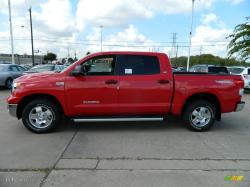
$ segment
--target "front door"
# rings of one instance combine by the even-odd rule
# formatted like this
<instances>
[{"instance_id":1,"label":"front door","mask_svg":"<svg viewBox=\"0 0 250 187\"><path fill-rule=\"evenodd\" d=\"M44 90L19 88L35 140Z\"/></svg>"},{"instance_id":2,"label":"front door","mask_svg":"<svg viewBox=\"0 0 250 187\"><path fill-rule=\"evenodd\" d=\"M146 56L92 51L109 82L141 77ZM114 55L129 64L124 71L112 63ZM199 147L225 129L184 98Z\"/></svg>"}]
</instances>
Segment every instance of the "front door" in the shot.
<instances>
[{"instance_id":1,"label":"front door","mask_svg":"<svg viewBox=\"0 0 250 187\"><path fill-rule=\"evenodd\" d=\"M118 108L117 105L119 77L115 72L116 62L116 55L111 55L107 56L100 56L92 58L82 63L87 71L86 75L80 76L68 76L66 82L66 95L67 103L70 113L70 115L75 116L111 115L115 114Z\"/></svg>"}]
</instances>

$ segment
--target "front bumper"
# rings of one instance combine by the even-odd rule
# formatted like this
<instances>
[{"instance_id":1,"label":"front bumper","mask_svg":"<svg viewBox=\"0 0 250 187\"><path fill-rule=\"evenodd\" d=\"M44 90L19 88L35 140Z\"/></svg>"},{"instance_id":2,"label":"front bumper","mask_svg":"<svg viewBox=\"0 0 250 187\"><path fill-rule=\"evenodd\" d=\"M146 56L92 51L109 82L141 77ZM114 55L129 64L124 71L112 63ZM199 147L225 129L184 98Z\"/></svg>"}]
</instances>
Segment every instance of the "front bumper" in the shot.
<instances>
[{"instance_id":1,"label":"front bumper","mask_svg":"<svg viewBox=\"0 0 250 187\"><path fill-rule=\"evenodd\" d=\"M243 101L241 101L236 104L235 112L237 112L243 110L244 106L245 106L245 102Z\"/></svg>"},{"instance_id":2,"label":"front bumper","mask_svg":"<svg viewBox=\"0 0 250 187\"><path fill-rule=\"evenodd\" d=\"M19 105L15 104L8 104L7 109L8 107L9 114L14 117L17 117L17 106Z\"/></svg>"}]
</instances>

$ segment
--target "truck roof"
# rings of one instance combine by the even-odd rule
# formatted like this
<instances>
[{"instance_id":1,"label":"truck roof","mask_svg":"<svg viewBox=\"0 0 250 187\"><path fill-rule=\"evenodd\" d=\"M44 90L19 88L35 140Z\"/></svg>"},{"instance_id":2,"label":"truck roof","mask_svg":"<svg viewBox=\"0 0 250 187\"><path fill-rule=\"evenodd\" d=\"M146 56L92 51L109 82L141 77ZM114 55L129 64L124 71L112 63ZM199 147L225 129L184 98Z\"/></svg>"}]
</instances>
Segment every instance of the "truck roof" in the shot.
<instances>
[{"instance_id":1,"label":"truck roof","mask_svg":"<svg viewBox=\"0 0 250 187\"><path fill-rule=\"evenodd\" d=\"M90 54L89 56L104 55L118 54L116 55L120 54L124 54L137 55L164 55L162 54L166 55L165 53L155 52L150 52L134 51L109 51L105 52L99 52Z\"/></svg>"}]
</instances>

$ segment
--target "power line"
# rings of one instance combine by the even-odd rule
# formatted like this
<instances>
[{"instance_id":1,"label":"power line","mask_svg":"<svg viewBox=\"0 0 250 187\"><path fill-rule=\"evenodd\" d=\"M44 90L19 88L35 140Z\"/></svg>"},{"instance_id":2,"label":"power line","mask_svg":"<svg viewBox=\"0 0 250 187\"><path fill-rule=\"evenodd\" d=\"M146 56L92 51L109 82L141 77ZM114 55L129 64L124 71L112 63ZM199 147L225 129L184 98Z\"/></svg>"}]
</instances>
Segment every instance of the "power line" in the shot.
<instances>
[{"instance_id":1,"label":"power line","mask_svg":"<svg viewBox=\"0 0 250 187\"><path fill-rule=\"evenodd\" d=\"M112 44L107 44L103 43L103 46L110 47L126 47L143 48L152 48L154 49L159 48L172 47L172 45L128 45ZM76 45L91 46L100 46L100 44L98 43L85 43L73 42L69 43L67 42L53 41L54 45L55 43L60 44L67 44L67 43L72 45ZM210 47L223 46L227 46L227 44L212 44L208 45L192 45L192 48L197 48L201 46L206 47ZM186 45L178 45L179 48L187 48L190 46ZM38 40L36 41L41 41L51 43L51 41L48 41Z\"/></svg>"},{"instance_id":2,"label":"power line","mask_svg":"<svg viewBox=\"0 0 250 187\"><path fill-rule=\"evenodd\" d=\"M114 43L112 42L119 43L157 43L155 44L166 43L171 44L174 42L172 41L103 41L106 43ZM215 41L208 41L203 43L228 43L228 41L226 40L222 41L218 41L214 40ZM100 42L100 40L89 40L81 39L77 39L78 41L89 42ZM43 40L54 41L59 39L60 38L44 38L46 39L41 39ZM28 38L24 37L16 37L13 39L18 40L24 40ZM60 39L60 41L70 42L71 39L61 38ZM0 40L9 40L9 37L0 37ZM177 42L180 43L187 43L189 42L179 41ZM194 43L200 43L198 42L191 42Z\"/></svg>"}]
</instances>

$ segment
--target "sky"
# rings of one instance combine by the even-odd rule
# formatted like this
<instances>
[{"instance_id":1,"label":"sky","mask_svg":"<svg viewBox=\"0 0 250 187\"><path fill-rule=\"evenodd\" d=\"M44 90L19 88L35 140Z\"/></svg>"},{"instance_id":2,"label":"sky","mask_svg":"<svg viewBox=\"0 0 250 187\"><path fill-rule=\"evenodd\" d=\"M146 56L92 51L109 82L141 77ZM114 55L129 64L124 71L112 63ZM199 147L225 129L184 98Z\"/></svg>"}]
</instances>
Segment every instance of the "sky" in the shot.
<instances>
[{"instance_id":1,"label":"sky","mask_svg":"<svg viewBox=\"0 0 250 187\"><path fill-rule=\"evenodd\" d=\"M189 35L191 26L191 14L192 0L86 0L11 0L13 32L14 38L14 52L20 54L31 54L29 14L28 9L32 6L32 12L34 39L34 49L36 54L45 54L49 52L55 53L62 58L70 56L80 58L85 56L86 52L113 51L154 51L167 53L170 57L188 55ZM193 25L191 54L196 55L209 53L223 57L227 57L227 45L229 40L226 38L233 30L236 25L242 23L246 22L246 17L250 17L250 0L195 0ZM0 53L11 53L10 36L8 13L8 0L0 0Z\"/></svg>"}]
</instances>

